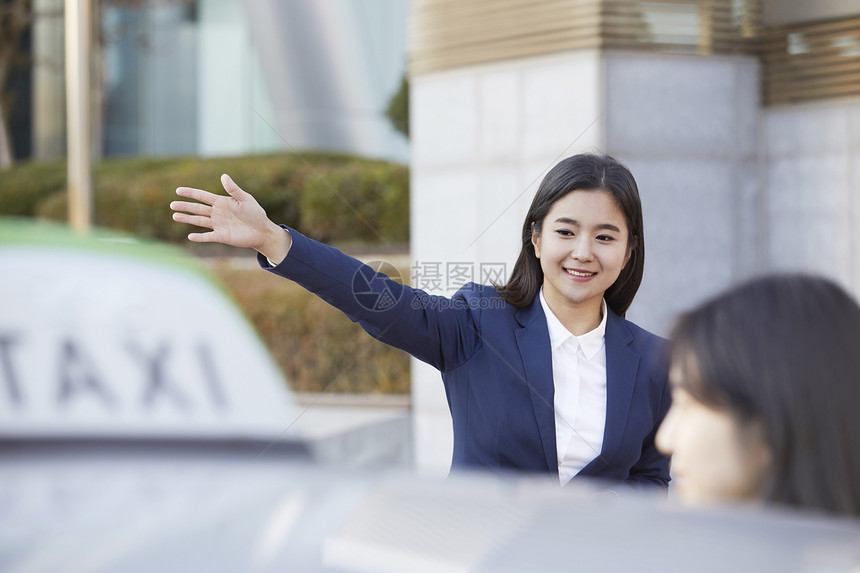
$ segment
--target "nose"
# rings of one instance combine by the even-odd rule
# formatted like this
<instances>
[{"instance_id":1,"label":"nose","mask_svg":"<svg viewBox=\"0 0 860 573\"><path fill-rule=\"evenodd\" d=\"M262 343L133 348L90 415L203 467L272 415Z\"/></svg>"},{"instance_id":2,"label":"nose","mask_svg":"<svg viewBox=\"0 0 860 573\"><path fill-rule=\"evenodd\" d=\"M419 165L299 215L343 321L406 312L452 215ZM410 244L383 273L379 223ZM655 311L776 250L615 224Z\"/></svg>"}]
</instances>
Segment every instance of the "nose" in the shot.
<instances>
[{"instance_id":1,"label":"nose","mask_svg":"<svg viewBox=\"0 0 860 573\"><path fill-rule=\"evenodd\" d=\"M593 257L593 248L590 240L586 237L580 237L574 244L571 254L571 258L582 261L590 261Z\"/></svg>"},{"instance_id":2,"label":"nose","mask_svg":"<svg viewBox=\"0 0 860 573\"><path fill-rule=\"evenodd\" d=\"M659 427L655 439L655 446L661 453L667 456L672 456L674 449L674 440L676 425L676 416L674 413L675 408L671 406Z\"/></svg>"}]
</instances>

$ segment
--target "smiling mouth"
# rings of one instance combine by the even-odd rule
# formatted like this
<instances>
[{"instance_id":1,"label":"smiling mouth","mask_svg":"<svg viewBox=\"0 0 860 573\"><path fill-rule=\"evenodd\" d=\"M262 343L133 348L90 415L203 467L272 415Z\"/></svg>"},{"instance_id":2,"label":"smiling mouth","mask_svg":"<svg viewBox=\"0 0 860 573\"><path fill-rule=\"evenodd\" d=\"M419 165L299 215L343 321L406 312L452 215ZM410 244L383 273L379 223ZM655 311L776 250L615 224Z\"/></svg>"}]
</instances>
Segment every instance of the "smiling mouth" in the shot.
<instances>
[{"instance_id":1,"label":"smiling mouth","mask_svg":"<svg viewBox=\"0 0 860 573\"><path fill-rule=\"evenodd\" d=\"M594 272L586 272L578 271L570 269L564 269L569 275L577 277L586 278L594 276L598 273Z\"/></svg>"}]
</instances>

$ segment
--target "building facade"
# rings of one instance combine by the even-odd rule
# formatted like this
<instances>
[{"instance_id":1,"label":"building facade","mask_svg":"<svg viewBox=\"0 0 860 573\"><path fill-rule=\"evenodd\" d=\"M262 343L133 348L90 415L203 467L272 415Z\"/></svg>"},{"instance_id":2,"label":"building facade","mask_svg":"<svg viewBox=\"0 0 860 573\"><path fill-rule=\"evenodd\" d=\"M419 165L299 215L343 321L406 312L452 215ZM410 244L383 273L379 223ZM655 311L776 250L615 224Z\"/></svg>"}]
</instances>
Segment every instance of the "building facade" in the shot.
<instances>
[{"instance_id":1,"label":"building facade","mask_svg":"<svg viewBox=\"0 0 860 573\"><path fill-rule=\"evenodd\" d=\"M99 46L94 51L94 115L96 119L94 146L106 156L151 155L184 155L217 156L280 151L329 150L402 162L408 161L408 141L392 128L384 112L391 96L396 92L407 65L407 25L410 0L243 0L143 0L137 3L95 3L94 19L100 23ZM39 18L34 28L32 156L38 159L62 158L65 148L65 127L62 18ZM62 10L63 0L34 0L42 12Z\"/></svg>"}]
</instances>

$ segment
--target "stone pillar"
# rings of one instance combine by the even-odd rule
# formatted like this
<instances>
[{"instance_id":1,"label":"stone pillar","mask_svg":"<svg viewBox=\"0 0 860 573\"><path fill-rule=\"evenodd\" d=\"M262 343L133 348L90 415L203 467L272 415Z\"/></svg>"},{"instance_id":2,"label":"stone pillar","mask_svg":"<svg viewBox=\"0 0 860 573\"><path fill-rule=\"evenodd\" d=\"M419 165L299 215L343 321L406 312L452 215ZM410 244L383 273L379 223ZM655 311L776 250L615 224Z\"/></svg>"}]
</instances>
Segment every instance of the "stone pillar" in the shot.
<instances>
[{"instance_id":1,"label":"stone pillar","mask_svg":"<svg viewBox=\"0 0 860 573\"><path fill-rule=\"evenodd\" d=\"M609 51L604 54L606 65L605 87L606 152L628 165L637 180L643 204L646 250L645 272L642 285L627 316L634 322L661 335L667 335L677 314L695 303L765 268L765 223L759 186L761 166L759 160L759 64L753 56L697 56Z\"/></svg>"},{"instance_id":2,"label":"stone pillar","mask_svg":"<svg viewBox=\"0 0 860 573\"><path fill-rule=\"evenodd\" d=\"M768 223L766 253L768 264L774 270L813 272L833 279L860 300L860 144L860 98L856 97L774 107L763 113L762 135L766 160L762 190L763 203Z\"/></svg>"}]
</instances>

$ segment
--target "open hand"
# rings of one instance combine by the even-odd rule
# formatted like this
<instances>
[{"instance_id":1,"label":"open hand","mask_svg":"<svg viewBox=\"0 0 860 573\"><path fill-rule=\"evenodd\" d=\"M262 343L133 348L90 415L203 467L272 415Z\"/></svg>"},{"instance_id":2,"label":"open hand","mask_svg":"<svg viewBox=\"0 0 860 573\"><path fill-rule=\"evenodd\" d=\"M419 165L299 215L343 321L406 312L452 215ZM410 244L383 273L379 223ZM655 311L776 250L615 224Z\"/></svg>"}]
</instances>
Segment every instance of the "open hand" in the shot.
<instances>
[{"instance_id":1,"label":"open hand","mask_svg":"<svg viewBox=\"0 0 860 573\"><path fill-rule=\"evenodd\" d=\"M210 229L212 231L201 233L190 233L187 238L194 242L216 242L239 247L251 247L276 263L283 259L290 245L290 236L286 231L269 220L264 210L253 196L242 190L226 173L221 178L221 182L228 196L214 194L204 190L187 187L179 187L176 191L178 195L198 202L174 201L170 203L170 208L175 211L172 218L176 221Z\"/></svg>"}]
</instances>

